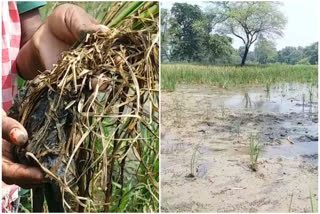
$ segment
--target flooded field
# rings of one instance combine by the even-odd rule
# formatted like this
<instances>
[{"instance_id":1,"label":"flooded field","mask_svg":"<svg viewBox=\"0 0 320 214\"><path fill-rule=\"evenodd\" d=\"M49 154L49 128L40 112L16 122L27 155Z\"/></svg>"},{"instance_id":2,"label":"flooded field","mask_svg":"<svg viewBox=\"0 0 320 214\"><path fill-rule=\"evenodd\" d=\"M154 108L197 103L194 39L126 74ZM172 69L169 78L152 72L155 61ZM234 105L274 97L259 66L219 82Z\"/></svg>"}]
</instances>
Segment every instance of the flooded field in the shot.
<instances>
[{"instance_id":1,"label":"flooded field","mask_svg":"<svg viewBox=\"0 0 320 214\"><path fill-rule=\"evenodd\" d=\"M318 95L316 86L305 84L284 84L271 86L225 89L201 85L180 85L175 92L162 92L161 179L161 196L162 212L311 212L311 198L317 203L318 182L317 178L318 170ZM249 145L253 138L261 147L261 151L257 161L257 170L253 171L251 166Z\"/></svg>"}]
</instances>

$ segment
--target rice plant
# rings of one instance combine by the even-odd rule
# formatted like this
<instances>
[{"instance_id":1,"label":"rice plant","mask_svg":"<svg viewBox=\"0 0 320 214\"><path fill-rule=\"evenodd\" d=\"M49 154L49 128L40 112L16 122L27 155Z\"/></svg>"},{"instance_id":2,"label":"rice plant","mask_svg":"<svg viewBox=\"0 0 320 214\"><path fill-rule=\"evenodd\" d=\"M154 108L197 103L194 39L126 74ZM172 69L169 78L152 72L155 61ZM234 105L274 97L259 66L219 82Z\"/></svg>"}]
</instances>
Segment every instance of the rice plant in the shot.
<instances>
[{"instance_id":1,"label":"rice plant","mask_svg":"<svg viewBox=\"0 0 320 214\"><path fill-rule=\"evenodd\" d=\"M308 87L308 94L309 96L308 95L309 99L309 104L312 105L313 101L313 85L312 85Z\"/></svg>"},{"instance_id":2,"label":"rice plant","mask_svg":"<svg viewBox=\"0 0 320 214\"><path fill-rule=\"evenodd\" d=\"M305 95L303 92L302 97L302 112L304 112L304 110L306 103L305 99Z\"/></svg>"},{"instance_id":3,"label":"rice plant","mask_svg":"<svg viewBox=\"0 0 320 214\"><path fill-rule=\"evenodd\" d=\"M178 127L181 127L183 124L183 106L184 108L183 100L181 99L177 100L176 101L174 105L175 105L175 110L174 108L175 114L175 122L176 122Z\"/></svg>"},{"instance_id":4,"label":"rice plant","mask_svg":"<svg viewBox=\"0 0 320 214\"><path fill-rule=\"evenodd\" d=\"M312 194L310 190L310 202L311 212L313 213L317 213L318 208L317 210L317 204L315 199L314 198L313 194Z\"/></svg>"},{"instance_id":5,"label":"rice plant","mask_svg":"<svg viewBox=\"0 0 320 214\"><path fill-rule=\"evenodd\" d=\"M245 91L244 95L244 99L243 99L245 103L245 108L251 108L252 104L251 99L248 92L249 91Z\"/></svg>"},{"instance_id":6,"label":"rice plant","mask_svg":"<svg viewBox=\"0 0 320 214\"><path fill-rule=\"evenodd\" d=\"M194 178L196 174L196 170L197 156L199 152L200 146L200 144L198 144L193 148L193 152L190 160L190 173L185 177L190 178Z\"/></svg>"},{"instance_id":7,"label":"rice plant","mask_svg":"<svg viewBox=\"0 0 320 214\"><path fill-rule=\"evenodd\" d=\"M176 87L176 84L182 83L201 84L208 84L226 88L244 85L268 84L271 85L275 83L292 82L311 83L318 84L317 80L318 78L317 66L309 65L278 65L256 66L239 67L233 66L211 66L187 64L163 64L161 67L161 88L164 90L174 91Z\"/></svg>"},{"instance_id":8,"label":"rice plant","mask_svg":"<svg viewBox=\"0 0 320 214\"><path fill-rule=\"evenodd\" d=\"M271 85L269 81L266 83L266 95L267 99L271 100L270 99L270 97Z\"/></svg>"},{"instance_id":9,"label":"rice plant","mask_svg":"<svg viewBox=\"0 0 320 214\"><path fill-rule=\"evenodd\" d=\"M23 150L15 148L16 155L21 163L40 166L49 182L44 186L32 190L33 212L43 212L46 203L50 212L157 212L159 199L159 161L159 126L158 113L159 99L158 95L159 89L158 14L158 2L108 2L109 6L101 22L111 29L106 32L96 32L87 35L84 40L73 45L72 49L63 53L59 62L52 70L43 71L34 80L30 81L19 91L9 115L22 123L30 135L28 146Z\"/></svg>"},{"instance_id":10,"label":"rice plant","mask_svg":"<svg viewBox=\"0 0 320 214\"><path fill-rule=\"evenodd\" d=\"M289 207L288 212L291 213L292 205L293 198L293 194L292 192L290 199Z\"/></svg>"},{"instance_id":11,"label":"rice plant","mask_svg":"<svg viewBox=\"0 0 320 214\"><path fill-rule=\"evenodd\" d=\"M251 134L249 138L250 143L249 147L250 151L250 167L253 171L257 171L258 159L260 155L261 151L261 145L259 141L258 142L257 137Z\"/></svg>"}]
</instances>

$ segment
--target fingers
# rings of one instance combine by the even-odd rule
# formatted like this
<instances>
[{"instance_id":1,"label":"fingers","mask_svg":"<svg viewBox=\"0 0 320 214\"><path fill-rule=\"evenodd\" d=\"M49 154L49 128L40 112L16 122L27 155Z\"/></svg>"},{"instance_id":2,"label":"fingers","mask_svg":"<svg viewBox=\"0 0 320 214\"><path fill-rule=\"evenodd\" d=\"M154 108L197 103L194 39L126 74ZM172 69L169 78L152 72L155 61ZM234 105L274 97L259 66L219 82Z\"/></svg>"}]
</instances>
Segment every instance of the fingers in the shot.
<instances>
[{"instance_id":1,"label":"fingers","mask_svg":"<svg viewBox=\"0 0 320 214\"><path fill-rule=\"evenodd\" d=\"M46 22L49 26L50 31L58 38L71 46L75 41L80 41L83 36L83 32L89 32L104 31L109 29L105 27L100 25L99 25L95 19L84 11L82 8L75 5L69 4L63 4L55 9L53 13L49 16Z\"/></svg>"},{"instance_id":2,"label":"fingers","mask_svg":"<svg viewBox=\"0 0 320 214\"><path fill-rule=\"evenodd\" d=\"M3 111L2 116L2 138L3 138L17 145L22 145L27 142L28 138L28 134L24 127L17 121L5 115L7 114Z\"/></svg>"},{"instance_id":3,"label":"fingers","mask_svg":"<svg viewBox=\"0 0 320 214\"><path fill-rule=\"evenodd\" d=\"M24 188L31 188L36 186L43 185L45 181L43 173L40 168L36 167L30 167L20 164L14 163L9 160L5 158L3 158L2 165L2 173L3 181L8 184L16 184Z\"/></svg>"}]
</instances>

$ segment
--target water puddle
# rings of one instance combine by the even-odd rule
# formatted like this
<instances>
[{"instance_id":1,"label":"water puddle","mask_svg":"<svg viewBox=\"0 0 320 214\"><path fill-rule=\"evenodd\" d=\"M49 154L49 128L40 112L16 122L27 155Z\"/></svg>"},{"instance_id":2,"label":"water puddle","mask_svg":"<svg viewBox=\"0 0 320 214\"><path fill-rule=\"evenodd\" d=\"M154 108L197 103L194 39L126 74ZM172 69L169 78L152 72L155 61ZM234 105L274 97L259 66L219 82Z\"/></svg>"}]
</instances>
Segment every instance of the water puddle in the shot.
<instances>
[{"instance_id":1,"label":"water puddle","mask_svg":"<svg viewBox=\"0 0 320 214\"><path fill-rule=\"evenodd\" d=\"M212 166L212 163L208 162L204 163L202 163L197 166L196 171L196 177L202 178L203 177L207 175L208 171Z\"/></svg>"},{"instance_id":2,"label":"water puddle","mask_svg":"<svg viewBox=\"0 0 320 214\"><path fill-rule=\"evenodd\" d=\"M284 83L286 84L257 87L244 87L225 89L207 86L191 87L187 85L182 85L177 88L177 96L183 104L184 113L189 117L188 121L192 124L192 121L196 121L189 133L185 133L190 139L182 139L170 133L164 133L162 140L162 152L167 153L182 153L187 151L192 151L195 143L193 138L196 137L196 141L203 141L199 151L202 156L210 157L217 152L225 152L224 144L236 141L230 137L229 133L243 132L244 128L247 133L251 131L258 134L261 142L269 144L264 149L264 156L270 157L296 158L301 157L317 165L318 155L318 91L316 86L310 84L292 83ZM217 138L214 142L220 143L218 134L229 139L227 140L222 140L221 148L211 145L207 146L210 140L210 135ZM205 174L209 166L206 164L199 164L199 177ZM288 143L282 143L287 139L292 139L293 144Z\"/></svg>"},{"instance_id":3,"label":"water puddle","mask_svg":"<svg viewBox=\"0 0 320 214\"><path fill-rule=\"evenodd\" d=\"M277 157L292 158L296 158L300 157L305 159L316 165L318 165L318 142L316 141L313 141L309 142L302 142L296 143L292 145L288 144L282 145L268 146L265 150L263 154L263 156L268 157L273 157L273 158Z\"/></svg>"},{"instance_id":4,"label":"water puddle","mask_svg":"<svg viewBox=\"0 0 320 214\"><path fill-rule=\"evenodd\" d=\"M309 84L283 84L285 85L269 87L269 89L265 88L258 87L246 89L244 88L239 90L233 91L229 97L224 100L224 107L239 110L249 109L257 111L279 113L286 114L294 112L297 113L304 113L317 112L318 106L317 100L318 98L317 88Z\"/></svg>"}]
</instances>

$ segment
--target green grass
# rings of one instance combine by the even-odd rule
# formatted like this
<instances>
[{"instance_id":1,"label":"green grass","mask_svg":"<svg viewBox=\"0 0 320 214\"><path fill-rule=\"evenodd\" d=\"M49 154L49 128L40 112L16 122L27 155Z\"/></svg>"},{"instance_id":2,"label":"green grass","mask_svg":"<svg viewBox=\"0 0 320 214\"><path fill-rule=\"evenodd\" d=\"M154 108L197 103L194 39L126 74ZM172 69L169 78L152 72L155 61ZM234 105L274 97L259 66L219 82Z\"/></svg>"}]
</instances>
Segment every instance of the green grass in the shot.
<instances>
[{"instance_id":1,"label":"green grass","mask_svg":"<svg viewBox=\"0 0 320 214\"><path fill-rule=\"evenodd\" d=\"M252 135L251 134L249 139L250 143L250 147L249 145L250 151L250 163L251 161L250 167L253 171L257 171L258 159L260 155L262 147L256 136Z\"/></svg>"},{"instance_id":2,"label":"green grass","mask_svg":"<svg viewBox=\"0 0 320 214\"><path fill-rule=\"evenodd\" d=\"M310 190L310 201L311 209L311 213L317 213L317 202L314 197L312 193L311 192Z\"/></svg>"},{"instance_id":3,"label":"green grass","mask_svg":"<svg viewBox=\"0 0 320 214\"><path fill-rule=\"evenodd\" d=\"M76 5L82 8L89 14L94 17L100 24L105 15L110 7L112 3L112 2L99 2L94 1L90 2L86 2L74 1L75 2L70 1L66 2L52 1L48 1L45 6L40 8L39 10L40 14L42 20L45 20L52 12L56 7L62 4L69 3L75 4Z\"/></svg>"},{"instance_id":4,"label":"green grass","mask_svg":"<svg viewBox=\"0 0 320 214\"><path fill-rule=\"evenodd\" d=\"M270 84L285 82L290 82L313 83L317 85L318 78L317 65L280 65L280 64L261 66L247 66L243 67L231 66L210 66L186 64L161 64L161 89L170 91L174 91L176 87L176 84L182 83L195 84L209 84L218 86L223 88L228 87L243 85Z\"/></svg>"}]
</instances>

